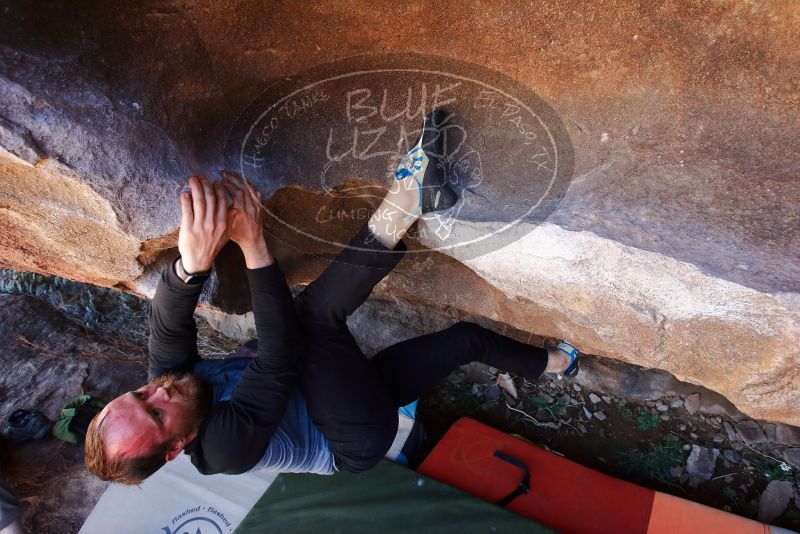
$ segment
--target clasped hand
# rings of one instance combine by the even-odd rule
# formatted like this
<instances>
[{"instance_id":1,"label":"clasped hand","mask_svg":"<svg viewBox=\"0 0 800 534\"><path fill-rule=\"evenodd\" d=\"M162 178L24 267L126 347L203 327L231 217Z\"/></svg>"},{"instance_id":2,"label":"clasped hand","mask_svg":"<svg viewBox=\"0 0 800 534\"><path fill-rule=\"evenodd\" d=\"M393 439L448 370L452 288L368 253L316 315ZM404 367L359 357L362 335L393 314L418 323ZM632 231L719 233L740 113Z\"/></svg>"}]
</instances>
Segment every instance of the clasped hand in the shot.
<instances>
[{"instance_id":1,"label":"clasped hand","mask_svg":"<svg viewBox=\"0 0 800 534\"><path fill-rule=\"evenodd\" d=\"M205 176L194 176L189 179L189 191L180 193L181 213L181 222L178 241L178 246L186 272L197 272L209 270L219 252L229 239L237 243L243 251L248 269L269 265L273 261L267 248L263 233L263 217L260 192L235 174L223 172L223 181L211 183Z\"/></svg>"}]
</instances>

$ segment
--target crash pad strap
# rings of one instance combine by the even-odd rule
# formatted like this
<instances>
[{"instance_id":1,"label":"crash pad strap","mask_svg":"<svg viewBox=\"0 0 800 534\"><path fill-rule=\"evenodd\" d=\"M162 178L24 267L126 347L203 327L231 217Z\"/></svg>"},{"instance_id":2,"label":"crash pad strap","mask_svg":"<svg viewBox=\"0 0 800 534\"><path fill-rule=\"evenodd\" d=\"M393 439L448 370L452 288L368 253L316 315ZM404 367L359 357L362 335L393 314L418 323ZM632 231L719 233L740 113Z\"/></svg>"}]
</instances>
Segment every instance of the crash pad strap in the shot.
<instances>
[{"instance_id":1,"label":"crash pad strap","mask_svg":"<svg viewBox=\"0 0 800 534\"><path fill-rule=\"evenodd\" d=\"M517 488L504 497L495 502L500 506L505 507L518 497L522 495L527 494L530 488L530 474L528 469L524 462L512 456L497 450L494 454L498 458L518 467L523 470L523 477Z\"/></svg>"}]
</instances>

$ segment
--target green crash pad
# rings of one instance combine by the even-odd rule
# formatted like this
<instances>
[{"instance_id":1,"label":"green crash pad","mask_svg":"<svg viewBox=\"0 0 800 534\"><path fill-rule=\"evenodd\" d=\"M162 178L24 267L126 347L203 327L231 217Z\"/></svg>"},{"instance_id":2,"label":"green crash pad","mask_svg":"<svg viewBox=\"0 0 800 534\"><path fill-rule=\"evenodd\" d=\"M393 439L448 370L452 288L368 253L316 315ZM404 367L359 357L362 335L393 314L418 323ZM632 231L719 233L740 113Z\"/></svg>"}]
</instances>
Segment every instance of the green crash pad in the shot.
<instances>
[{"instance_id":1,"label":"green crash pad","mask_svg":"<svg viewBox=\"0 0 800 534\"><path fill-rule=\"evenodd\" d=\"M284 532L333 533L337 532L354 533L362 532L405 533L414 531L428 533L549 533L553 531L535 522L434 480L420 475L414 471L383 460L375 469L357 475L343 472L330 476L307 474L282 474L272 484L236 530L236 534Z\"/></svg>"}]
</instances>

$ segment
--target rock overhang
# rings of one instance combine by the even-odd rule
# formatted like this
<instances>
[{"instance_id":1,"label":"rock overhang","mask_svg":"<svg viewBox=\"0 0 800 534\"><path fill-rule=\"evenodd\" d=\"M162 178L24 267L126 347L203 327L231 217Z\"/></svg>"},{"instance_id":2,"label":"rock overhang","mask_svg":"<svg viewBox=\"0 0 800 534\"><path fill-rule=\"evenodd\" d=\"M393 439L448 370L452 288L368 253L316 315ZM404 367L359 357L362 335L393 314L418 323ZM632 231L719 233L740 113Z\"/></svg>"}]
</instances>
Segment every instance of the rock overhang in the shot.
<instances>
[{"instance_id":1,"label":"rock overhang","mask_svg":"<svg viewBox=\"0 0 800 534\"><path fill-rule=\"evenodd\" d=\"M236 7L182 5L90 7L73 17L66 2L42 10L23 3L13 7L5 21L2 42L3 154L3 265L53 274L149 294L158 270L173 250L178 217L172 200L189 172L213 172L227 165L225 144L238 115L269 88L293 77L366 56L413 51L431 70L434 56L494 71L539 96L559 117L573 147L574 172L545 217L486 254L421 250L442 245L434 227L417 241L421 252L406 271L439 270L438 289L456 306L541 334L571 336L588 351L664 369L722 392L748 414L797 424L798 281L800 277L798 193L798 97L791 80L798 70L797 27L792 22L793 2L778 2L757 11L735 0L689 10L668 3L656 9L618 1L602 9L562 0L543 9L516 2L475 12L450 7L447 26L413 7L365 11L338 4L312 10L279 5L265 14L242 3ZM320 187L295 179L274 186L261 182L275 213L303 228L320 229L319 210L356 215L330 218L326 238L345 240L371 206L369 198L319 197ZM517 189L500 179L473 184L475 208L462 214L460 230L480 232L506 222L494 208L521 199ZM278 225L270 226L293 279L301 284L319 270L316 255L332 255L336 247L318 240L294 240ZM56 220L42 210L42 184L64 182L66 175L83 185L93 216ZM220 268L219 283L204 302L239 314L248 303L237 295L235 250ZM400 15L411 16L424 30L413 43L389 29ZM80 197L55 192L49 202L65 208ZM376 104L381 84L362 102L361 112ZM504 144L489 136L479 142L495 152ZM395 281L382 290L389 296L405 286ZM304 147L284 165L303 161ZM351 169L341 177L365 178ZM500 177L515 174L498 166Z\"/></svg>"}]
</instances>

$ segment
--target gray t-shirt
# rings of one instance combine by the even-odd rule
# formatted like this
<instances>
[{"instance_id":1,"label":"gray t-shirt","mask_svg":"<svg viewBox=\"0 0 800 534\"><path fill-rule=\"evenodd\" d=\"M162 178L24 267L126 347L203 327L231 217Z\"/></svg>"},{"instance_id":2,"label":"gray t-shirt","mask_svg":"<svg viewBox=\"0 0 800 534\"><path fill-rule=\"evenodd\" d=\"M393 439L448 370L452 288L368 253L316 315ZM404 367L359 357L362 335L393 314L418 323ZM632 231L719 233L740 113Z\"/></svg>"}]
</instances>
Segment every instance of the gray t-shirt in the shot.
<instances>
[{"instance_id":1,"label":"gray t-shirt","mask_svg":"<svg viewBox=\"0 0 800 534\"><path fill-rule=\"evenodd\" d=\"M311 420L308 413L305 400L297 388L292 394L285 414L277 430L273 435L261 460L251 471L264 469L284 473L312 473L330 475L336 472L333 456L327 441Z\"/></svg>"},{"instance_id":2,"label":"gray t-shirt","mask_svg":"<svg viewBox=\"0 0 800 534\"><path fill-rule=\"evenodd\" d=\"M329 444L310 418L305 400L299 388L295 388L290 395L286 410L277 429L270 439L261 459L251 470L267 470L284 473L313 473L327 475L333 474L337 471ZM212 388L212 403L217 404L229 400L242 373L252 359L248 357L235 357L222 360L202 360L195 365L193 372ZM248 350L236 352L245 355Z\"/></svg>"}]
</instances>

